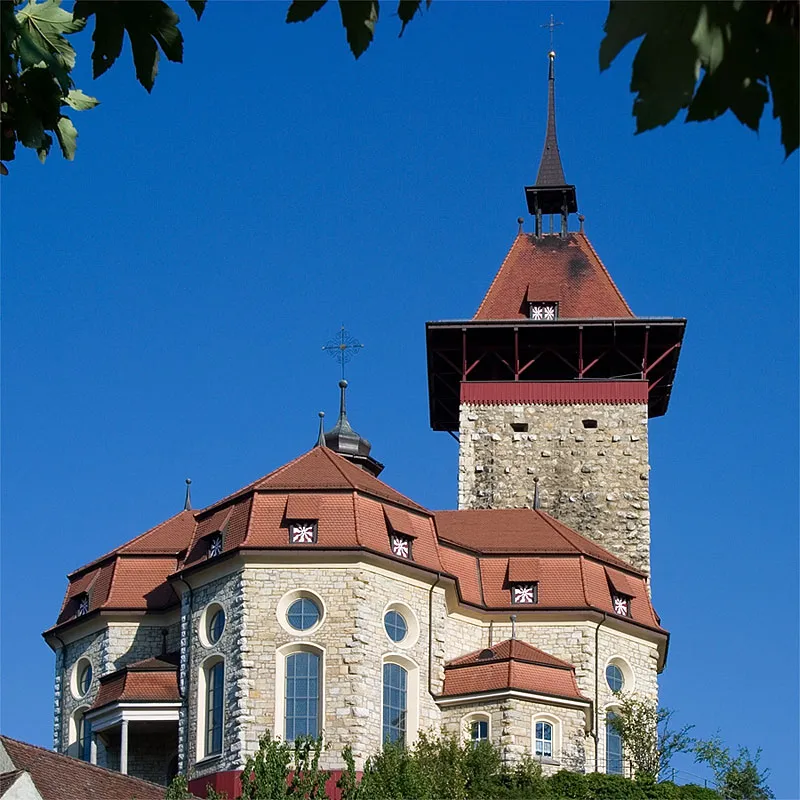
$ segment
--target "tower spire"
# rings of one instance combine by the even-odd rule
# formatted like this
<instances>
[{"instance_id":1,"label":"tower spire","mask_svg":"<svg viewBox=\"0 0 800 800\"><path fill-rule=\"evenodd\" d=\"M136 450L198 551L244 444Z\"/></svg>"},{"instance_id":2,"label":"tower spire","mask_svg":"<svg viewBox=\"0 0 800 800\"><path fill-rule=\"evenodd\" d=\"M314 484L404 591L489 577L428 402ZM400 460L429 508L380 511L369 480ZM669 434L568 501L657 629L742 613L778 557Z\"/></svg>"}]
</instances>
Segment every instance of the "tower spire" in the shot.
<instances>
[{"instance_id":1,"label":"tower spire","mask_svg":"<svg viewBox=\"0 0 800 800\"><path fill-rule=\"evenodd\" d=\"M186 478L185 483L186 484L185 497L184 510L192 510L191 497L191 492L190 487L192 482L190 478Z\"/></svg>"},{"instance_id":2,"label":"tower spire","mask_svg":"<svg viewBox=\"0 0 800 800\"><path fill-rule=\"evenodd\" d=\"M537 238L542 237L542 214L559 214L561 218L561 237L567 236L568 215L577 211L576 186L567 184L560 155L557 139L555 109L555 51L551 49L548 55L549 64L548 79L548 108L545 141L535 185L524 187L529 211L536 219L535 234ZM555 24L551 18L550 28Z\"/></svg>"}]
</instances>

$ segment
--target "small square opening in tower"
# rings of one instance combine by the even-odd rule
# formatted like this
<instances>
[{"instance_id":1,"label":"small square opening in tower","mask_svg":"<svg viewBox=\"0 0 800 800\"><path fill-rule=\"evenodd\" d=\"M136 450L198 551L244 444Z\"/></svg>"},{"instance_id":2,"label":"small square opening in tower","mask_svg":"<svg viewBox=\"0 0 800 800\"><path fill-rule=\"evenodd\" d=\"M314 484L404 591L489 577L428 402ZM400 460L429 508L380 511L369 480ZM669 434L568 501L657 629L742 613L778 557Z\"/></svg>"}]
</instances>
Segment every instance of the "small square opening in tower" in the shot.
<instances>
[{"instance_id":1,"label":"small square opening in tower","mask_svg":"<svg viewBox=\"0 0 800 800\"><path fill-rule=\"evenodd\" d=\"M520 433L524 432L528 432L529 428L528 423L520 422L511 423L511 427L514 432Z\"/></svg>"},{"instance_id":2,"label":"small square opening in tower","mask_svg":"<svg viewBox=\"0 0 800 800\"><path fill-rule=\"evenodd\" d=\"M598 427L598 423L596 419L583 419L582 422L584 429L595 429Z\"/></svg>"}]
</instances>

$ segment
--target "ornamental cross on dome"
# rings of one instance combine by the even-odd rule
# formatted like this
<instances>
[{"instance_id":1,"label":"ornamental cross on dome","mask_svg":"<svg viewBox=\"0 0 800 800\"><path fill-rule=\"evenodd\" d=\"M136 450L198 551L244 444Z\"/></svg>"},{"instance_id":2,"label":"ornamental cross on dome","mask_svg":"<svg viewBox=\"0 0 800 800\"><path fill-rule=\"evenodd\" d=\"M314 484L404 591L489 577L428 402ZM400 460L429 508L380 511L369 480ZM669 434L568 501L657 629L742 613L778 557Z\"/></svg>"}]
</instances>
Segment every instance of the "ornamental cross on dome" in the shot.
<instances>
[{"instance_id":1,"label":"ornamental cross on dome","mask_svg":"<svg viewBox=\"0 0 800 800\"><path fill-rule=\"evenodd\" d=\"M345 366L364 346L345 329L344 325L342 325L338 335L330 340L322 349L339 362L342 374L342 380L345 380Z\"/></svg>"},{"instance_id":2,"label":"ornamental cross on dome","mask_svg":"<svg viewBox=\"0 0 800 800\"><path fill-rule=\"evenodd\" d=\"M555 21L553 13L552 15L551 13L549 22L544 24L540 25L541 28L549 28L550 36L550 50L553 51L554 41L554 34L555 28L564 24L563 22L559 22Z\"/></svg>"}]
</instances>

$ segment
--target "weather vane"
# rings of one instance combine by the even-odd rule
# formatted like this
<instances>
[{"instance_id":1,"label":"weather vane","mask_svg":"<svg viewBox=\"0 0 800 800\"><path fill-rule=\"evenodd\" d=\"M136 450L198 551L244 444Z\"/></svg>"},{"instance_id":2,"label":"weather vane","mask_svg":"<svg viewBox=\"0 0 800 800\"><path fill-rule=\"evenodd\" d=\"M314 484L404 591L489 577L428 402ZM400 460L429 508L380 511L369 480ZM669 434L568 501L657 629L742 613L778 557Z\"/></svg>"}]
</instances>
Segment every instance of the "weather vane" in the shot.
<instances>
[{"instance_id":1,"label":"weather vane","mask_svg":"<svg viewBox=\"0 0 800 800\"><path fill-rule=\"evenodd\" d=\"M550 49L552 52L554 45L554 31L556 27L563 25L563 22L556 22L553 15L551 13L549 22L544 24L540 25L541 28L549 28L550 34Z\"/></svg>"},{"instance_id":2,"label":"weather vane","mask_svg":"<svg viewBox=\"0 0 800 800\"><path fill-rule=\"evenodd\" d=\"M364 345L351 335L342 324L339 334L321 348L338 361L341 367L343 381L345 378L345 366Z\"/></svg>"}]
</instances>

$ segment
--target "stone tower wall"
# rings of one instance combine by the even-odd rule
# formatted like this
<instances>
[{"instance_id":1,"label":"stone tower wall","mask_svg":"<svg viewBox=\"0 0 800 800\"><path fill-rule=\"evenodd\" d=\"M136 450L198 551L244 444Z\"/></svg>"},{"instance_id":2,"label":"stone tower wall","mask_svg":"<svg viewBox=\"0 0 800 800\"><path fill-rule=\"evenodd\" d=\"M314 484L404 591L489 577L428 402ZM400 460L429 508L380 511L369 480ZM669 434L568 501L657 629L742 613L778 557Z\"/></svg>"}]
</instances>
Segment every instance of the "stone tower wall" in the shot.
<instances>
[{"instance_id":1,"label":"stone tower wall","mask_svg":"<svg viewBox=\"0 0 800 800\"><path fill-rule=\"evenodd\" d=\"M542 509L649 575L650 525L649 502L648 421L646 404L494 405L460 405L459 509L532 507L534 495L534 477L538 477ZM596 427L584 427L584 420L596 421Z\"/></svg>"}]
</instances>

